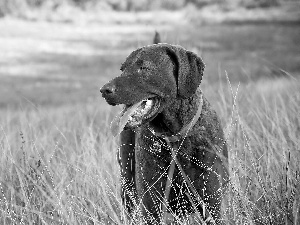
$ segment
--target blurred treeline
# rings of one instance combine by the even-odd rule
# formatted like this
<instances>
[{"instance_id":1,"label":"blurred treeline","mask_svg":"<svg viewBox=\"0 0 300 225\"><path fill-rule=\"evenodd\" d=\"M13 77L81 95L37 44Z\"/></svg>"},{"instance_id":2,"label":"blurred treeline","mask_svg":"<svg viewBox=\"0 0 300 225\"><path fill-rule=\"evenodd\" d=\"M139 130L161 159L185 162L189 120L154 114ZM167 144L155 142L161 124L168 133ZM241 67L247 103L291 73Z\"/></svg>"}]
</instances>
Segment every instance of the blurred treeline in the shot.
<instances>
[{"instance_id":1,"label":"blurred treeline","mask_svg":"<svg viewBox=\"0 0 300 225\"><path fill-rule=\"evenodd\" d=\"M90 8L94 8L106 10L123 11L143 11L163 9L174 10L182 8L188 5L192 5L198 8L200 8L210 4L218 4L222 6L236 6L250 8L265 7L269 7L279 5L283 2L290 1L298 1L296 0L175 0L177 1L171 0L0 0L0 16L2 15L11 14L17 11L34 8L37 9L45 7L50 8L54 11L62 5L74 6L80 8L84 10L88 10Z\"/></svg>"}]
</instances>

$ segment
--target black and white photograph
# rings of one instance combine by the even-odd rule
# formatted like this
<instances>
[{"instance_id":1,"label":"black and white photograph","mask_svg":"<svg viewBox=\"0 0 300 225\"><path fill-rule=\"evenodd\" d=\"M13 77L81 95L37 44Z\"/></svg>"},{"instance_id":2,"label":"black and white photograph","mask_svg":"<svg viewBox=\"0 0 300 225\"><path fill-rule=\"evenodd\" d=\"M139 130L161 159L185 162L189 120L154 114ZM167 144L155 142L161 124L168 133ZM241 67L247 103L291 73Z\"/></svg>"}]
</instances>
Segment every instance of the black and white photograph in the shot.
<instances>
[{"instance_id":1,"label":"black and white photograph","mask_svg":"<svg viewBox=\"0 0 300 225\"><path fill-rule=\"evenodd\" d=\"M0 0L0 224L7 225L234 225L300 225L300 0Z\"/></svg>"}]
</instances>

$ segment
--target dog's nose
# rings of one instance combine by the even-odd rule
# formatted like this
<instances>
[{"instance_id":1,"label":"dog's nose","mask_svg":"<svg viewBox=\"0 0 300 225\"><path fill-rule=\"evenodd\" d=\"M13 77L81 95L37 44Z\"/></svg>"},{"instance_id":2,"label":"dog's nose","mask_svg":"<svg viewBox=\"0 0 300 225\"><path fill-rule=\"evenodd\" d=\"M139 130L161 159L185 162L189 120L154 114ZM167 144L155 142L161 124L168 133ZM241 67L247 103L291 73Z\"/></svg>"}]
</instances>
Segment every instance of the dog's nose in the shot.
<instances>
[{"instance_id":1,"label":"dog's nose","mask_svg":"<svg viewBox=\"0 0 300 225\"><path fill-rule=\"evenodd\" d=\"M103 97L110 95L113 95L115 93L116 89L115 85L113 84L107 83L109 84L104 85L100 90L101 94L102 92Z\"/></svg>"}]
</instances>

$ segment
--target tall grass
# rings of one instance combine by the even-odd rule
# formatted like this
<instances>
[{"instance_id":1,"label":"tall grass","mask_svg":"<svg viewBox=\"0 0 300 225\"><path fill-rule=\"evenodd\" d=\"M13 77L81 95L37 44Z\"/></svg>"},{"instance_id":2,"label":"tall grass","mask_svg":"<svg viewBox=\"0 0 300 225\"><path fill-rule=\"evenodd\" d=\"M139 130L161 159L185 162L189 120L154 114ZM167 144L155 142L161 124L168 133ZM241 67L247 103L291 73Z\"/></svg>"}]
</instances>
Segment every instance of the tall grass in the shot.
<instances>
[{"instance_id":1,"label":"tall grass","mask_svg":"<svg viewBox=\"0 0 300 225\"><path fill-rule=\"evenodd\" d=\"M274 81L265 82L261 84L251 84L243 88L231 104L224 104L224 111L228 105L234 105L231 118L226 130L230 152L229 162L231 182L229 189L229 206L231 207L226 208L230 219L234 218L237 224L298 224L300 212L300 179L299 175L300 169L299 163L300 155L300 144L299 140L300 130L300 116L299 112L300 100L299 83L293 85L284 79L280 79L273 82ZM281 89L278 84L285 83ZM260 85L264 89L259 89Z\"/></svg>"},{"instance_id":2,"label":"tall grass","mask_svg":"<svg viewBox=\"0 0 300 225\"><path fill-rule=\"evenodd\" d=\"M119 171L116 158L117 142L110 135L109 124L114 114L98 103L50 109L39 109L29 105L19 110L2 110L0 118L0 149L1 153L0 174L0 224L130 224L121 205L119 190ZM231 84L220 84L204 89L204 93L211 101L222 119L229 149L229 158L230 182L223 209L225 224L300 224L300 167L298 163L300 159L300 84L294 81L278 80L264 83L260 82L231 87ZM141 224L141 218L135 218L136 224Z\"/></svg>"}]
</instances>

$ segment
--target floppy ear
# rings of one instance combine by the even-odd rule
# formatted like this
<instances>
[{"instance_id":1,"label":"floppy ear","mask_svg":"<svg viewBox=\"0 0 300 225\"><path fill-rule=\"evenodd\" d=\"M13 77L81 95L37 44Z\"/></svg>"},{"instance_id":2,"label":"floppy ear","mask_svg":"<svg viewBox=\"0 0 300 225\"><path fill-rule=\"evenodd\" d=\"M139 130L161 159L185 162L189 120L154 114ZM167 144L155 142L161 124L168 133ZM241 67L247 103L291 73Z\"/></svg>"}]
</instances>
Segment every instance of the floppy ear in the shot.
<instances>
[{"instance_id":1,"label":"floppy ear","mask_svg":"<svg viewBox=\"0 0 300 225\"><path fill-rule=\"evenodd\" d=\"M175 63L177 66L177 94L178 96L183 98L187 98L193 95L200 84L201 82L205 65L201 58L194 53L190 51L185 50L183 47L170 45L170 47L172 50L173 55L172 60L176 62Z\"/></svg>"}]
</instances>

